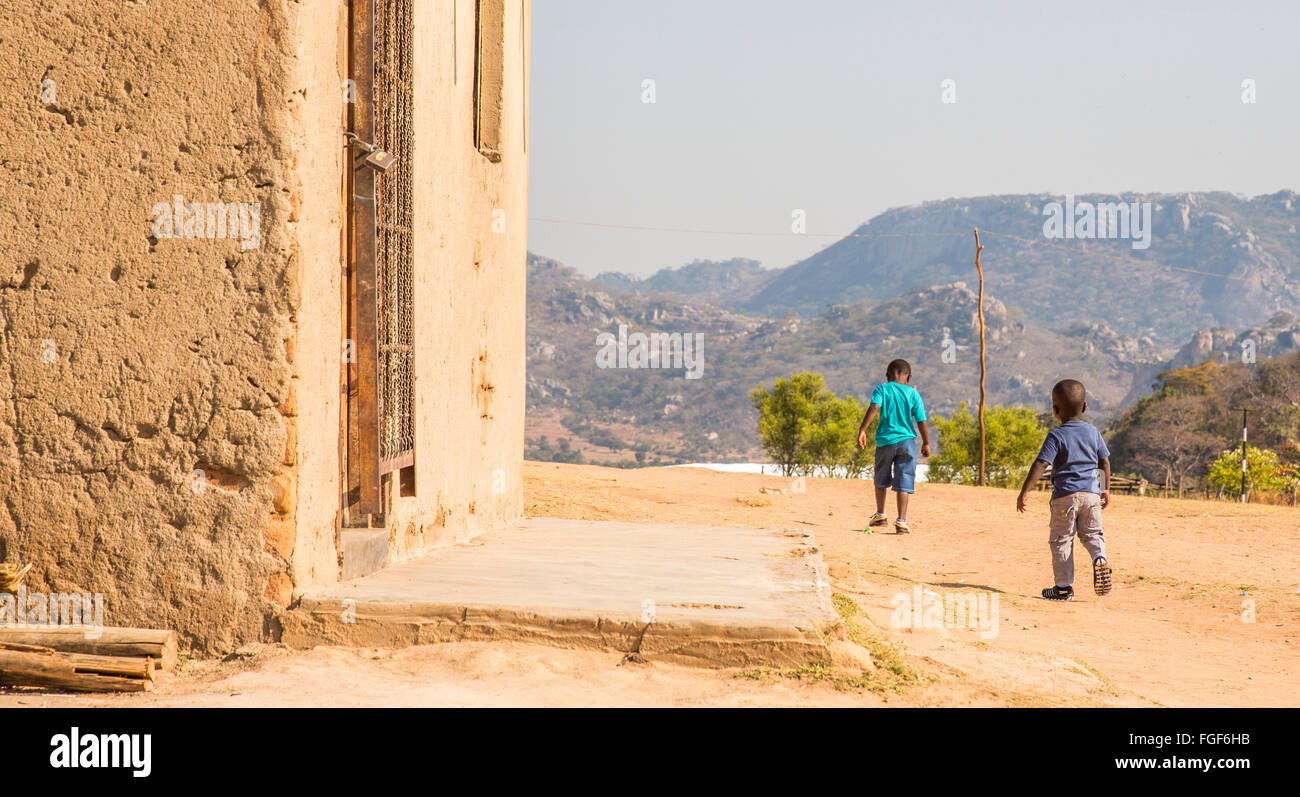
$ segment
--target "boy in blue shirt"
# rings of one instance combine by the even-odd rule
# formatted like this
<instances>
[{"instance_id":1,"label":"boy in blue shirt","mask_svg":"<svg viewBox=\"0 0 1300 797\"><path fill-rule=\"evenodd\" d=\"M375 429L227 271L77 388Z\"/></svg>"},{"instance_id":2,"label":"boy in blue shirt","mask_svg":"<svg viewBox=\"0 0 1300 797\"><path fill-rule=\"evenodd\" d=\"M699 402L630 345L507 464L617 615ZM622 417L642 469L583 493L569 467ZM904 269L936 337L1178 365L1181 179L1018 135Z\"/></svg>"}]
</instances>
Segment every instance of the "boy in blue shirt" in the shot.
<instances>
[{"instance_id":1,"label":"boy in blue shirt","mask_svg":"<svg viewBox=\"0 0 1300 797\"><path fill-rule=\"evenodd\" d=\"M1051 465L1052 491L1049 545L1051 549L1055 582L1054 586L1041 591L1044 598L1061 601L1073 600L1074 565L1073 560L1075 534L1093 559L1094 590L1097 595L1106 595L1111 589L1112 571L1106 560L1101 510L1109 504L1108 486L1111 477L1108 449L1098 430L1081 418L1087 408L1085 386L1077 380L1067 379L1057 383L1052 390L1053 412L1061 424L1049 432L1020 492L1017 502L1017 511L1026 512L1029 490L1038 481L1047 465ZM1104 474L1107 489L1099 489L1096 472L1099 468Z\"/></svg>"},{"instance_id":2,"label":"boy in blue shirt","mask_svg":"<svg viewBox=\"0 0 1300 797\"><path fill-rule=\"evenodd\" d=\"M930 439L923 402L918 391L910 385L911 369L907 360L896 359L889 363L886 373L887 381L876 386L871 394L870 403L859 430L857 443L860 449L866 447L868 427L878 416L880 420L875 436L876 443L874 476L876 512L871 518L867 528L886 525L885 507L887 491L891 486L896 493L898 515L895 525L896 533L908 533L907 512L910 495L914 492L915 469L917 464L916 431L918 426L922 440L921 456L928 457L930 453Z\"/></svg>"}]
</instances>

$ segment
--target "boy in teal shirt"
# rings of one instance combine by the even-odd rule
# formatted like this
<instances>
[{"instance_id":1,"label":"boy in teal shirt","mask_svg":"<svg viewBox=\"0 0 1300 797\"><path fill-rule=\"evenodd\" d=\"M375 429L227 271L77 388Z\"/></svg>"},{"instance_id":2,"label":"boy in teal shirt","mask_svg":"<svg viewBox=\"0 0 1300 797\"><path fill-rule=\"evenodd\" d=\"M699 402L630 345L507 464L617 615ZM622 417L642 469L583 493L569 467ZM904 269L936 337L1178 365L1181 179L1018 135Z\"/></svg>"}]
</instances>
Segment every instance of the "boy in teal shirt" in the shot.
<instances>
[{"instance_id":1,"label":"boy in teal shirt","mask_svg":"<svg viewBox=\"0 0 1300 797\"><path fill-rule=\"evenodd\" d=\"M866 448L867 430L873 420L880 418L875 437L876 445L874 479L877 512L870 519L868 528L887 524L885 509L887 491L891 486L896 493L898 515L895 525L896 533L908 533L907 510L910 496L914 491L915 470L917 462L916 431L918 427L922 439L921 456L928 457L930 453L930 438L922 399L918 391L910 385L911 368L907 360L897 359L888 364L886 373L887 381L875 387L871 395L870 404L859 429L858 448Z\"/></svg>"}]
</instances>

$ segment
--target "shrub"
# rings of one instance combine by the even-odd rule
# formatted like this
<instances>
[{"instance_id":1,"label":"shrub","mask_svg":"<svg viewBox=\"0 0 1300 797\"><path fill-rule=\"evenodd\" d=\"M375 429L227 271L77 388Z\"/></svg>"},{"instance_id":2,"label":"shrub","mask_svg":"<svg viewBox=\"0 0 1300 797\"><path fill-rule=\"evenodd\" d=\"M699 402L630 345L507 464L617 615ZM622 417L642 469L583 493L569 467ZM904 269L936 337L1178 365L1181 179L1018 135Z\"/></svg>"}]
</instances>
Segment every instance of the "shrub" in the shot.
<instances>
[{"instance_id":1,"label":"shrub","mask_svg":"<svg viewBox=\"0 0 1300 797\"><path fill-rule=\"evenodd\" d=\"M996 406L985 409L986 440L986 483L995 486L1018 486L1024 479L1049 430L1040 424L1037 414L1029 408ZM937 436L938 450L930 459L927 479L936 482L974 484L978 483L979 439L977 419L964 401L949 417L933 416L932 420Z\"/></svg>"}]
</instances>

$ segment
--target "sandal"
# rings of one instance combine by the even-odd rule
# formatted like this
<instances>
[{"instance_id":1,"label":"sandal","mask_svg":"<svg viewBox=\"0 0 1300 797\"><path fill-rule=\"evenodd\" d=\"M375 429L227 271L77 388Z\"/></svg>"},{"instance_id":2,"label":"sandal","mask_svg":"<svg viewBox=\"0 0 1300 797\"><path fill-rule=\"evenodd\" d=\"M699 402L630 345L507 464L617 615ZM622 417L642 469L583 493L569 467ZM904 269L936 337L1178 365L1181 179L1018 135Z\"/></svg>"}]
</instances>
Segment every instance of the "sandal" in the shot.
<instances>
[{"instance_id":1,"label":"sandal","mask_svg":"<svg viewBox=\"0 0 1300 797\"><path fill-rule=\"evenodd\" d=\"M1103 559L1098 559L1094 564L1094 591L1096 595L1101 596L1108 594L1112 588L1112 570L1109 566L1107 561Z\"/></svg>"},{"instance_id":2,"label":"sandal","mask_svg":"<svg viewBox=\"0 0 1300 797\"><path fill-rule=\"evenodd\" d=\"M1071 586L1064 587L1054 586L1042 590L1042 596L1046 599L1056 601L1072 601L1074 598L1074 592Z\"/></svg>"}]
</instances>

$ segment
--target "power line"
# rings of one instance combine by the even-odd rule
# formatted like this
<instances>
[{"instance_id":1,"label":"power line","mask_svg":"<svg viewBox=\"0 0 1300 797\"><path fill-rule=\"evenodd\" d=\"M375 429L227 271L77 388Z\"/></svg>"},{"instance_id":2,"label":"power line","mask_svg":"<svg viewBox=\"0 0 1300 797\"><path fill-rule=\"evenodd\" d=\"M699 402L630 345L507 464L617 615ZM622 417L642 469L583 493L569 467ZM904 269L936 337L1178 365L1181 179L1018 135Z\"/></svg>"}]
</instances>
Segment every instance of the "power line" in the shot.
<instances>
[{"instance_id":1,"label":"power line","mask_svg":"<svg viewBox=\"0 0 1300 797\"><path fill-rule=\"evenodd\" d=\"M597 222L530 217L529 222L536 222L573 225L625 230L684 233L693 233L747 237L751 236L820 237L843 238L854 237L863 238L886 237L964 237L966 233L852 233L845 234L829 233L809 233L766 231L736 231L637 225L610 224Z\"/></svg>"}]
</instances>

